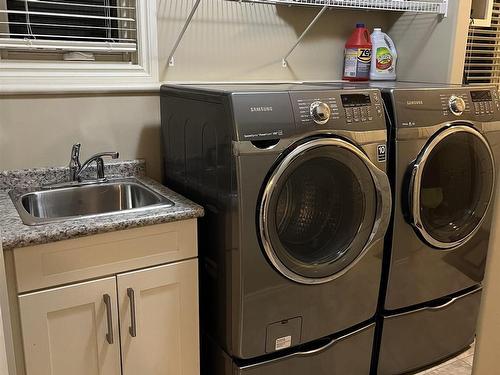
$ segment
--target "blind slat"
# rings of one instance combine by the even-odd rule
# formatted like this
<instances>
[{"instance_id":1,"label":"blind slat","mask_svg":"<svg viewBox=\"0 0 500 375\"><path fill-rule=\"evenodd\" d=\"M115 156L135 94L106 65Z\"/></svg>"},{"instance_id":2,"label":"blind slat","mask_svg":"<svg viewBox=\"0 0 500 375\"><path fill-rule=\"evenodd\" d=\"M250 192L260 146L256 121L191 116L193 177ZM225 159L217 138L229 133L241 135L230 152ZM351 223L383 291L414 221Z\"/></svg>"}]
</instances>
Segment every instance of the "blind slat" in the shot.
<instances>
[{"instance_id":1,"label":"blind slat","mask_svg":"<svg viewBox=\"0 0 500 375\"><path fill-rule=\"evenodd\" d=\"M482 36L484 35L490 37L491 37L495 35L499 35L500 33L500 31L487 30L475 30L474 37ZM472 35L470 35L467 37L472 37Z\"/></svg>"},{"instance_id":2,"label":"blind slat","mask_svg":"<svg viewBox=\"0 0 500 375\"><path fill-rule=\"evenodd\" d=\"M467 55L466 57L466 61L473 60L489 60L489 61L497 59L500 60L500 54L497 56L473 56Z\"/></svg>"},{"instance_id":3,"label":"blind slat","mask_svg":"<svg viewBox=\"0 0 500 375\"><path fill-rule=\"evenodd\" d=\"M110 5L90 4L82 3L78 3L59 1L36 0L12 0L17 2L26 3L34 3L38 4L57 5L70 6L79 7L84 7L112 9L122 9L135 10L135 7L130 6Z\"/></svg>"},{"instance_id":4,"label":"blind slat","mask_svg":"<svg viewBox=\"0 0 500 375\"><path fill-rule=\"evenodd\" d=\"M470 47L481 47L494 48L498 48L498 46L495 40L491 40L491 42L489 43L485 43L471 42L467 43L467 46Z\"/></svg>"},{"instance_id":5,"label":"blind slat","mask_svg":"<svg viewBox=\"0 0 500 375\"><path fill-rule=\"evenodd\" d=\"M0 9L0 13L11 14L27 15L32 16L55 17L68 18L93 19L108 20L120 21L135 22L135 18L123 17L99 16L92 15L78 14L63 13L51 12L25 11L9 10Z\"/></svg>"},{"instance_id":6,"label":"blind slat","mask_svg":"<svg viewBox=\"0 0 500 375\"><path fill-rule=\"evenodd\" d=\"M479 35L475 35L474 38L474 40L485 41L491 41L489 42L494 43L494 41L495 37L490 35L485 36Z\"/></svg>"},{"instance_id":7,"label":"blind slat","mask_svg":"<svg viewBox=\"0 0 500 375\"><path fill-rule=\"evenodd\" d=\"M8 33L4 33L0 32L0 36L4 37L7 36L17 36L21 37L26 38L33 36L36 38L45 38L54 37L54 35L34 34L22 34ZM56 37L63 39L80 39L84 40L88 39L87 37L71 36L59 35ZM116 42L122 41L133 42L135 41L135 39L129 38L130 39L124 38L113 38L113 41ZM97 41L105 41L109 40L109 38L101 37L94 37L93 39Z\"/></svg>"},{"instance_id":8,"label":"blind slat","mask_svg":"<svg viewBox=\"0 0 500 375\"><path fill-rule=\"evenodd\" d=\"M33 22L29 23L23 22L14 22L0 21L0 26L1 24L10 25L21 25L28 26L26 25L39 26L48 27L67 28L71 28L92 29L107 30L109 29L114 30L131 31L135 32L136 28L118 27L92 26L84 25L59 24L45 23L37 23Z\"/></svg>"},{"instance_id":9,"label":"blind slat","mask_svg":"<svg viewBox=\"0 0 500 375\"><path fill-rule=\"evenodd\" d=\"M485 68L491 70L491 68L492 64L486 64L488 63L482 64L467 64L466 62L465 66L466 70L470 70L476 68ZM499 64L496 68L500 69L500 65Z\"/></svg>"},{"instance_id":10,"label":"blind slat","mask_svg":"<svg viewBox=\"0 0 500 375\"><path fill-rule=\"evenodd\" d=\"M137 48L136 43L114 43L108 42L104 43L100 42L83 42L73 41L62 44L58 41L42 40L36 40L8 39L0 38L0 48L6 48L10 50L34 50L55 51L59 50L66 51L97 52L107 52L111 53L122 52L135 52Z\"/></svg>"},{"instance_id":11,"label":"blind slat","mask_svg":"<svg viewBox=\"0 0 500 375\"><path fill-rule=\"evenodd\" d=\"M483 74L500 73L500 69L481 70L467 70L466 68L465 72L467 73L476 74Z\"/></svg>"}]
</instances>

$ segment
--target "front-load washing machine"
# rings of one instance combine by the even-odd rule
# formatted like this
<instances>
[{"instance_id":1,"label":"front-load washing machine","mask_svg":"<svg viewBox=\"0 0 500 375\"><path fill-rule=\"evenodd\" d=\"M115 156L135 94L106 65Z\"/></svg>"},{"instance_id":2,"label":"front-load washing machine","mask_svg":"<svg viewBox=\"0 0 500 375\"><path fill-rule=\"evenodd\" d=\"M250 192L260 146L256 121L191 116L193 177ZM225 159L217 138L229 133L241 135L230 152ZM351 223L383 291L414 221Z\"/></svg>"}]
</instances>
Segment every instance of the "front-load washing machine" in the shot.
<instances>
[{"instance_id":1,"label":"front-load washing machine","mask_svg":"<svg viewBox=\"0 0 500 375\"><path fill-rule=\"evenodd\" d=\"M383 241L390 215L391 195L386 170L386 128L380 92L374 89L345 90L329 87L283 85L227 86L163 86L161 90L162 130L165 183L204 206L206 215L199 223L202 354L202 366L205 374L296 375L307 373L365 375L369 373L374 331L373 318L376 312L382 265Z\"/></svg>"},{"instance_id":2,"label":"front-load washing machine","mask_svg":"<svg viewBox=\"0 0 500 375\"><path fill-rule=\"evenodd\" d=\"M382 317L378 373L382 375L401 374L427 366L451 356L467 347L474 339L491 227L496 169L495 160L500 157L500 101L495 87L442 86L402 83L378 83L387 106L389 127L389 172L394 198L393 219L387 236L382 296Z\"/></svg>"}]
</instances>

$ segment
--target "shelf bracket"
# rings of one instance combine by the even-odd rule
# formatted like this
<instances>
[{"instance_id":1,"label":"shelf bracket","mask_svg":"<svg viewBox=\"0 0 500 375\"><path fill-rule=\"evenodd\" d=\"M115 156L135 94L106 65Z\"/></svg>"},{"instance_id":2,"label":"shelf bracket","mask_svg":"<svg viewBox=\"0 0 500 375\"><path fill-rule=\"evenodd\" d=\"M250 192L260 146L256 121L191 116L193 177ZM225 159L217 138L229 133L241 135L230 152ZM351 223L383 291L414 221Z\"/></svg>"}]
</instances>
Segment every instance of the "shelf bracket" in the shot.
<instances>
[{"instance_id":1,"label":"shelf bracket","mask_svg":"<svg viewBox=\"0 0 500 375\"><path fill-rule=\"evenodd\" d=\"M196 0L194 5L186 20L186 21L170 53L168 59L168 66L174 66L175 64L174 56L192 20L200 4L201 0Z\"/></svg>"},{"instance_id":2,"label":"shelf bracket","mask_svg":"<svg viewBox=\"0 0 500 375\"><path fill-rule=\"evenodd\" d=\"M443 0L441 6L441 14L443 18L446 18L448 15L448 9L449 3L448 5L448 0Z\"/></svg>"},{"instance_id":3,"label":"shelf bracket","mask_svg":"<svg viewBox=\"0 0 500 375\"><path fill-rule=\"evenodd\" d=\"M308 33L315 24L316 24L323 14L329 7L327 6L323 6L323 7L300 36L295 44L294 44L283 58L282 60L282 64L283 68L287 68L288 64L287 60L288 58L293 52L303 39Z\"/></svg>"}]
</instances>

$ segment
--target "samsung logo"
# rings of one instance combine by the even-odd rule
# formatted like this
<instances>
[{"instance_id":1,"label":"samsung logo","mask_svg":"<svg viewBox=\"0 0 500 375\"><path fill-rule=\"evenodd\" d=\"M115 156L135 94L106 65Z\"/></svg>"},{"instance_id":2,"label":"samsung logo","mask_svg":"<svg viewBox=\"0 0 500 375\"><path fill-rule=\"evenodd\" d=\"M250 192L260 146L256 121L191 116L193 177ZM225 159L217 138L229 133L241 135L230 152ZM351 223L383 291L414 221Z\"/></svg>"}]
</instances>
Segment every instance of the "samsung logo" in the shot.
<instances>
[{"instance_id":1,"label":"samsung logo","mask_svg":"<svg viewBox=\"0 0 500 375\"><path fill-rule=\"evenodd\" d=\"M273 107L271 106L264 106L260 107L250 107L250 111L253 112L271 112L273 111Z\"/></svg>"},{"instance_id":2,"label":"samsung logo","mask_svg":"<svg viewBox=\"0 0 500 375\"><path fill-rule=\"evenodd\" d=\"M409 100L408 102L407 100L407 105L411 106L412 105L424 105L423 101L421 100Z\"/></svg>"}]
</instances>

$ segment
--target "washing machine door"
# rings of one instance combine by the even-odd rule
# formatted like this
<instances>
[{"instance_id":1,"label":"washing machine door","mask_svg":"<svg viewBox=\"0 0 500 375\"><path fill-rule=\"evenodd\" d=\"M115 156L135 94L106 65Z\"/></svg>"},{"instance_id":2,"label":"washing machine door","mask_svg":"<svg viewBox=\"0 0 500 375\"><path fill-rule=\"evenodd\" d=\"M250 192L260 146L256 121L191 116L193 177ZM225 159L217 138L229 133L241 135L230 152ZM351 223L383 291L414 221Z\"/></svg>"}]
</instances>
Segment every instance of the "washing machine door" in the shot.
<instances>
[{"instance_id":1,"label":"washing machine door","mask_svg":"<svg viewBox=\"0 0 500 375\"><path fill-rule=\"evenodd\" d=\"M299 283L310 284L324 283L340 276L356 264L368 249L370 244L384 236L390 214L391 200L390 188L386 174L376 167L359 148L347 141L335 138L322 138L308 141L294 148L281 160L272 173L263 191L259 213L259 225L262 244L268 258L277 270L286 277Z\"/></svg>"},{"instance_id":2,"label":"washing machine door","mask_svg":"<svg viewBox=\"0 0 500 375\"><path fill-rule=\"evenodd\" d=\"M436 134L423 149L413 166L410 182L409 207L411 212L411 221L415 229L427 243L437 249L451 249L460 245L471 239L478 230L492 201L495 179L495 171L493 153L487 141L479 131L465 124L456 124L448 127Z\"/></svg>"}]
</instances>

